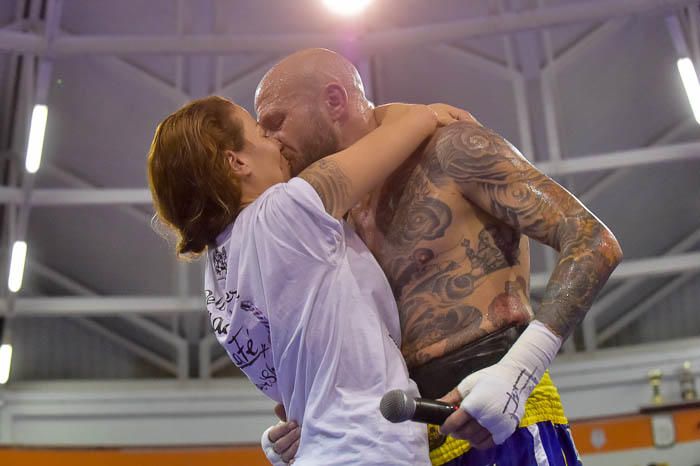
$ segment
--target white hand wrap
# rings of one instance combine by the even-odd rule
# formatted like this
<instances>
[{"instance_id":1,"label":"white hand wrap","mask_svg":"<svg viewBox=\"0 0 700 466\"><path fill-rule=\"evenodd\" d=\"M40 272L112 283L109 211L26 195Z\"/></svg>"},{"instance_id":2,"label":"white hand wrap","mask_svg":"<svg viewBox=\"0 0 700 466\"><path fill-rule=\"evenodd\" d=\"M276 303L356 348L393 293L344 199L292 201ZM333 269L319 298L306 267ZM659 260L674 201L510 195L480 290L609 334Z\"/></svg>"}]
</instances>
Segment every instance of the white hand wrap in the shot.
<instances>
[{"instance_id":1,"label":"white hand wrap","mask_svg":"<svg viewBox=\"0 0 700 466\"><path fill-rule=\"evenodd\" d=\"M271 426L263 432L261 439L261 445L264 452L267 458L273 466L285 466L288 464L283 461L280 455L275 452L273 443L269 437L269 433L275 426Z\"/></svg>"},{"instance_id":2,"label":"white hand wrap","mask_svg":"<svg viewBox=\"0 0 700 466\"><path fill-rule=\"evenodd\" d=\"M527 328L501 360L496 364L469 375L457 387L463 399L461 407L490 432L495 444L502 444L517 428L524 414L525 402L560 349L563 340L538 321L532 321Z\"/></svg>"}]
</instances>

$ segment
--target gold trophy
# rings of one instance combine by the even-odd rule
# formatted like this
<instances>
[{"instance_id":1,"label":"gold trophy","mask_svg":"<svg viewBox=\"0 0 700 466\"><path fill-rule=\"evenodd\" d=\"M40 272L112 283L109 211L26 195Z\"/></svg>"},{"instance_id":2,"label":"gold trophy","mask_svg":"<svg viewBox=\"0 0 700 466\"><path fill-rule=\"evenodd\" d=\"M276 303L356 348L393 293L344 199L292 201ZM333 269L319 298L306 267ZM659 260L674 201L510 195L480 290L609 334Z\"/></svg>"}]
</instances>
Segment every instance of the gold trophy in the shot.
<instances>
[{"instance_id":1,"label":"gold trophy","mask_svg":"<svg viewBox=\"0 0 700 466\"><path fill-rule=\"evenodd\" d=\"M649 383L652 389L652 398L651 403L656 406L663 404L663 399L661 395L661 384L662 372L659 368L648 372Z\"/></svg>"},{"instance_id":2,"label":"gold trophy","mask_svg":"<svg viewBox=\"0 0 700 466\"><path fill-rule=\"evenodd\" d=\"M695 385L695 379L691 369L691 365L689 361L685 361L682 366L680 376L679 378L681 390L681 396L684 401L693 401L697 400L697 393Z\"/></svg>"}]
</instances>

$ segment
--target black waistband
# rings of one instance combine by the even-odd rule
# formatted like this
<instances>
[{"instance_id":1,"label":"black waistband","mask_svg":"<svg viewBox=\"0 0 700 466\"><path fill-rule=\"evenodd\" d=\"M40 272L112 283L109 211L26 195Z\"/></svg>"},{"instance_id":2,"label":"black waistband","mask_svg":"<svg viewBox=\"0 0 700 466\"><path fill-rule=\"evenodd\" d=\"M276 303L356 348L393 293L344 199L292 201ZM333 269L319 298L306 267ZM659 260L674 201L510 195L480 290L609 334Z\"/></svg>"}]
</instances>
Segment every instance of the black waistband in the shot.
<instances>
[{"instance_id":1,"label":"black waistband","mask_svg":"<svg viewBox=\"0 0 700 466\"><path fill-rule=\"evenodd\" d=\"M434 359L423 365L409 370L410 376L417 384L422 397L434 399L441 397L457 386L466 376L481 369L497 363L508 350L521 334L525 327L510 327L487 335L442 357Z\"/></svg>"}]
</instances>

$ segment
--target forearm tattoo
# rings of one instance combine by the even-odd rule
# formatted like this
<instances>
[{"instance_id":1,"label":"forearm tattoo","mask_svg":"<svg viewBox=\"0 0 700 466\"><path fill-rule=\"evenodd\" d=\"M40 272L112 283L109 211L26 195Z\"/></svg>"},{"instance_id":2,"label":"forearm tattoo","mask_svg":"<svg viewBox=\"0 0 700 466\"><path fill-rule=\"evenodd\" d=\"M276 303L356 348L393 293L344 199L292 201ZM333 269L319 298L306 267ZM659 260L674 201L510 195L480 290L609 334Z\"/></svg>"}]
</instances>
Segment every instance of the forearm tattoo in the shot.
<instances>
[{"instance_id":1,"label":"forearm tattoo","mask_svg":"<svg viewBox=\"0 0 700 466\"><path fill-rule=\"evenodd\" d=\"M562 338L568 337L590 307L595 297L621 259L621 250L612 233L566 190L536 169L507 141L489 129L472 123L456 123L445 128L437 143L437 155L443 169L459 186L463 195L497 218L524 234L556 249L559 253L559 258L546 289L541 307L536 317Z\"/></svg>"},{"instance_id":2,"label":"forearm tattoo","mask_svg":"<svg viewBox=\"0 0 700 466\"><path fill-rule=\"evenodd\" d=\"M300 173L299 177L307 181L318 193L327 212L331 215L337 217L344 215L348 207L348 200L350 196L351 185L351 181L334 160L321 159Z\"/></svg>"}]
</instances>

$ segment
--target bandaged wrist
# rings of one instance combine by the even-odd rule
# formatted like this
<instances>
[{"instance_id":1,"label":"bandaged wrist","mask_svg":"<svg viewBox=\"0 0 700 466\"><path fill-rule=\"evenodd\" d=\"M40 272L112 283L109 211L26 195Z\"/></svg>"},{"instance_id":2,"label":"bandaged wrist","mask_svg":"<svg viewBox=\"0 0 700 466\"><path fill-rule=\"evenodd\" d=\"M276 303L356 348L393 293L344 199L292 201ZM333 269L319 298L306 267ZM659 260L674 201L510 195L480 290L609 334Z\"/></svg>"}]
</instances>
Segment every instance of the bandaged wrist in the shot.
<instances>
[{"instance_id":1,"label":"bandaged wrist","mask_svg":"<svg viewBox=\"0 0 700 466\"><path fill-rule=\"evenodd\" d=\"M500 363L513 365L522 370L529 371L536 380L535 385L538 383L544 373L549 367L556 356L562 344L562 339L551 331L544 324L537 320L533 320L502 359Z\"/></svg>"},{"instance_id":2,"label":"bandaged wrist","mask_svg":"<svg viewBox=\"0 0 700 466\"><path fill-rule=\"evenodd\" d=\"M538 321L532 321L502 359L494 365L473 373L462 381L457 387L463 399L460 407L471 415L484 427L489 430L495 443L500 445L514 432L523 416L526 401L560 349L563 340Z\"/></svg>"},{"instance_id":3,"label":"bandaged wrist","mask_svg":"<svg viewBox=\"0 0 700 466\"><path fill-rule=\"evenodd\" d=\"M276 426L271 426L263 432L261 439L261 446L267 458L273 466L286 466L286 464L283 460L280 455L275 452L273 443L269 437L269 432Z\"/></svg>"}]
</instances>

